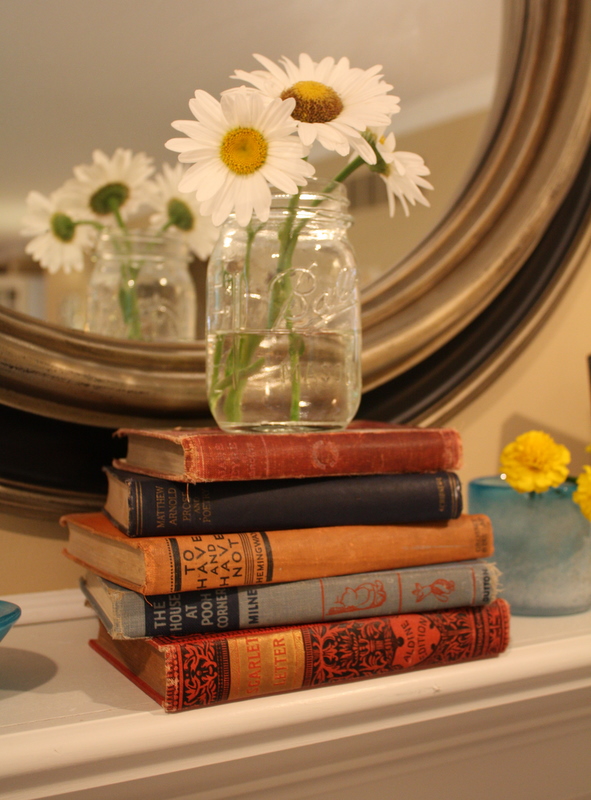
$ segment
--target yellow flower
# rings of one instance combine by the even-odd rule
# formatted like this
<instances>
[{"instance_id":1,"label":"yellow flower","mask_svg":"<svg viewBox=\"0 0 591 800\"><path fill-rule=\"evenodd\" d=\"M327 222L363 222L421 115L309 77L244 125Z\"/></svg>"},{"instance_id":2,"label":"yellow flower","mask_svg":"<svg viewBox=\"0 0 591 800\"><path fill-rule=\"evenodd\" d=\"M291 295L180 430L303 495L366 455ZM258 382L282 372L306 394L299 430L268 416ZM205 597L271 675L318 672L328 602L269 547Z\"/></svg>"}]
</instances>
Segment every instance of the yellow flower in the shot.
<instances>
[{"instance_id":1,"label":"yellow flower","mask_svg":"<svg viewBox=\"0 0 591 800\"><path fill-rule=\"evenodd\" d=\"M568 466L571 457L568 450L565 446L558 444L547 433L540 431L530 431L519 436L504 448L501 454L501 469L505 473L507 482L518 492L543 492L552 487L556 487L562 484L568 476Z\"/></svg>"},{"instance_id":2,"label":"yellow flower","mask_svg":"<svg viewBox=\"0 0 591 800\"><path fill-rule=\"evenodd\" d=\"M591 466L585 465L583 468L583 472L577 477L577 489L573 494L572 498L580 507L583 514L587 519L591 520Z\"/></svg>"}]
</instances>

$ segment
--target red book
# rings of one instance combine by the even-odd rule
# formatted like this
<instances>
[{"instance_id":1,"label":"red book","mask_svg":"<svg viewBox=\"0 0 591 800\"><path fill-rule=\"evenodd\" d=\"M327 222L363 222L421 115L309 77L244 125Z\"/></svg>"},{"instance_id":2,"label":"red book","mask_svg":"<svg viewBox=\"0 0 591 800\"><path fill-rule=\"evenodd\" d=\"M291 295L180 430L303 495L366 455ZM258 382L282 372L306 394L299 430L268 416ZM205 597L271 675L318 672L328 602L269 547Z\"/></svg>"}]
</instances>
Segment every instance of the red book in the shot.
<instances>
[{"instance_id":1,"label":"red book","mask_svg":"<svg viewBox=\"0 0 591 800\"><path fill-rule=\"evenodd\" d=\"M128 437L127 457L113 461L114 467L164 479L189 483L325 476L450 471L458 469L462 462L462 446L459 432L448 428L426 428L356 421L343 431L269 434L226 433L217 428L162 430L121 428L116 435Z\"/></svg>"},{"instance_id":2,"label":"red book","mask_svg":"<svg viewBox=\"0 0 591 800\"><path fill-rule=\"evenodd\" d=\"M89 641L92 647L169 712L311 687L334 684L421 668L464 662L501 654L509 643L509 606L504 600L498 599L488 606L396 615L223 633L127 640L113 640L101 624L97 639Z\"/></svg>"}]
</instances>

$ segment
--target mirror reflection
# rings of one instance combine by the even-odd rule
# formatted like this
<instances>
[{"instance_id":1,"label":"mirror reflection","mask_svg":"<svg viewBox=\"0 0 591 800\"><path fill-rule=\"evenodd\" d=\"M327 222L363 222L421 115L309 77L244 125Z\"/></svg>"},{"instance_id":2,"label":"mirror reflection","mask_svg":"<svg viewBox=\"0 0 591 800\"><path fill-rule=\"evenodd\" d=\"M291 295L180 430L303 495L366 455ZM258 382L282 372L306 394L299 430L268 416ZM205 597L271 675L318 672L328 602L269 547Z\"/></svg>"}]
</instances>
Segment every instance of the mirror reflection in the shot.
<instances>
[{"instance_id":1,"label":"mirror reflection","mask_svg":"<svg viewBox=\"0 0 591 800\"><path fill-rule=\"evenodd\" d=\"M156 168L175 163L175 155L164 148L164 142L174 135L170 122L191 117L187 103L198 87L216 96L234 84L229 77L236 69L256 70L255 51L275 60L284 55L294 60L304 51L318 61L326 55L347 56L352 65L367 69L378 63L400 99L401 111L393 119L398 149L420 153L431 171L430 208L417 206L407 218L399 207L393 220L389 217L386 192L378 176L366 171L353 174L347 185L355 222L350 237L356 250L362 287L370 284L409 252L438 224L465 183L485 138L488 115L495 90L502 16L502 0L374 0L301 0L296 4L279 4L274 0L254 0L246 7L238 0L207 4L184 0L168 6L156 0L107 0L95 5L69 0L20 0L3 8L0 54L6 77L0 90L5 123L1 134L2 182L0 186L0 305L61 325L84 330L91 263L81 272L48 274L23 252L27 241L20 234L26 196L32 189L48 195L70 177L74 166L89 163L96 148L110 155L120 146L153 157ZM205 261L193 257L189 269L197 291L197 337L203 337ZM344 164L312 151L318 173L331 178Z\"/></svg>"}]
</instances>

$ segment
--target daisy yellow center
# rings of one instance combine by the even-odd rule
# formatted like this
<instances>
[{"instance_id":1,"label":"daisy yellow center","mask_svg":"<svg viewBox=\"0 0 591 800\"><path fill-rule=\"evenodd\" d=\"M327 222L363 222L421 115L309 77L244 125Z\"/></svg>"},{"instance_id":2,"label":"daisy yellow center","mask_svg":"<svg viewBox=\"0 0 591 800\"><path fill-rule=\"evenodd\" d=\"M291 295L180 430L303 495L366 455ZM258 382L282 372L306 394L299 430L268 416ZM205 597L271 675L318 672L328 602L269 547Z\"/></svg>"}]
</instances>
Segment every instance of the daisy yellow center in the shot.
<instances>
[{"instance_id":1,"label":"daisy yellow center","mask_svg":"<svg viewBox=\"0 0 591 800\"><path fill-rule=\"evenodd\" d=\"M130 192L128 187L122 183L114 182L101 186L90 198L90 207L97 215L105 215L117 211L126 202L129 197Z\"/></svg>"},{"instance_id":2,"label":"daisy yellow center","mask_svg":"<svg viewBox=\"0 0 591 800\"><path fill-rule=\"evenodd\" d=\"M229 170L239 175L249 175L255 173L265 163L268 152L268 142L260 132L253 128L239 127L227 132L223 138L220 149L220 157Z\"/></svg>"},{"instance_id":3,"label":"daisy yellow center","mask_svg":"<svg viewBox=\"0 0 591 800\"><path fill-rule=\"evenodd\" d=\"M52 215L50 222L51 230L54 236L65 243L71 242L73 240L75 233L75 222L67 215L61 212L57 212Z\"/></svg>"},{"instance_id":4,"label":"daisy yellow center","mask_svg":"<svg viewBox=\"0 0 591 800\"><path fill-rule=\"evenodd\" d=\"M324 123L329 122L337 118L344 108L341 98L331 87L316 81L306 80L297 82L280 94L282 99L293 98L297 101L292 117L296 120L309 123Z\"/></svg>"}]
</instances>

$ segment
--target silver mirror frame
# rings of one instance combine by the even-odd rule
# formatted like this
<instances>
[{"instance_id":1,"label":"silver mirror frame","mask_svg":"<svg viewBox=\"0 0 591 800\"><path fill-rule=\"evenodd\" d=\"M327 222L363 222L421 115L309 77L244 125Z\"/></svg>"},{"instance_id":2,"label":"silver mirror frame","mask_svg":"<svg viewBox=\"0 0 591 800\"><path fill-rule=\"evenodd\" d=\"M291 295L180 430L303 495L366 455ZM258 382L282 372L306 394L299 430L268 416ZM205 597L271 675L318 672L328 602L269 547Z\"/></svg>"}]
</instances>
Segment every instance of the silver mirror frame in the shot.
<instances>
[{"instance_id":1,"label":"silver mirror frame","mask_svg":"<svg viewBox=\"0 0 591 800\"><path fill-rule=\"evenodd\" d=\"M441 223L406 259L363 292L363 361L364 393L400 380L452 341L489 308L521 272L575 184L591 142L591 4L577 0L505 0L502 61L495 103L490 118L488 137L470 179ZM190 345L152 345L119 341L60 328L8 310L0 312L0 402L9 408L65 422L97 427L195 425L209 420L205 388L205 346L202 340ZM578 267L581 248L587 242L583 226L574 245L563 258L557 275L531 311L481 366L421 410L402 415L408 421L435 424L450 416L492 381L540 325ZM0 479L0 509L59 506L66 496ZM94 497L85 495L70 501L88 505Z\"/></svg>"}]
</instances>

